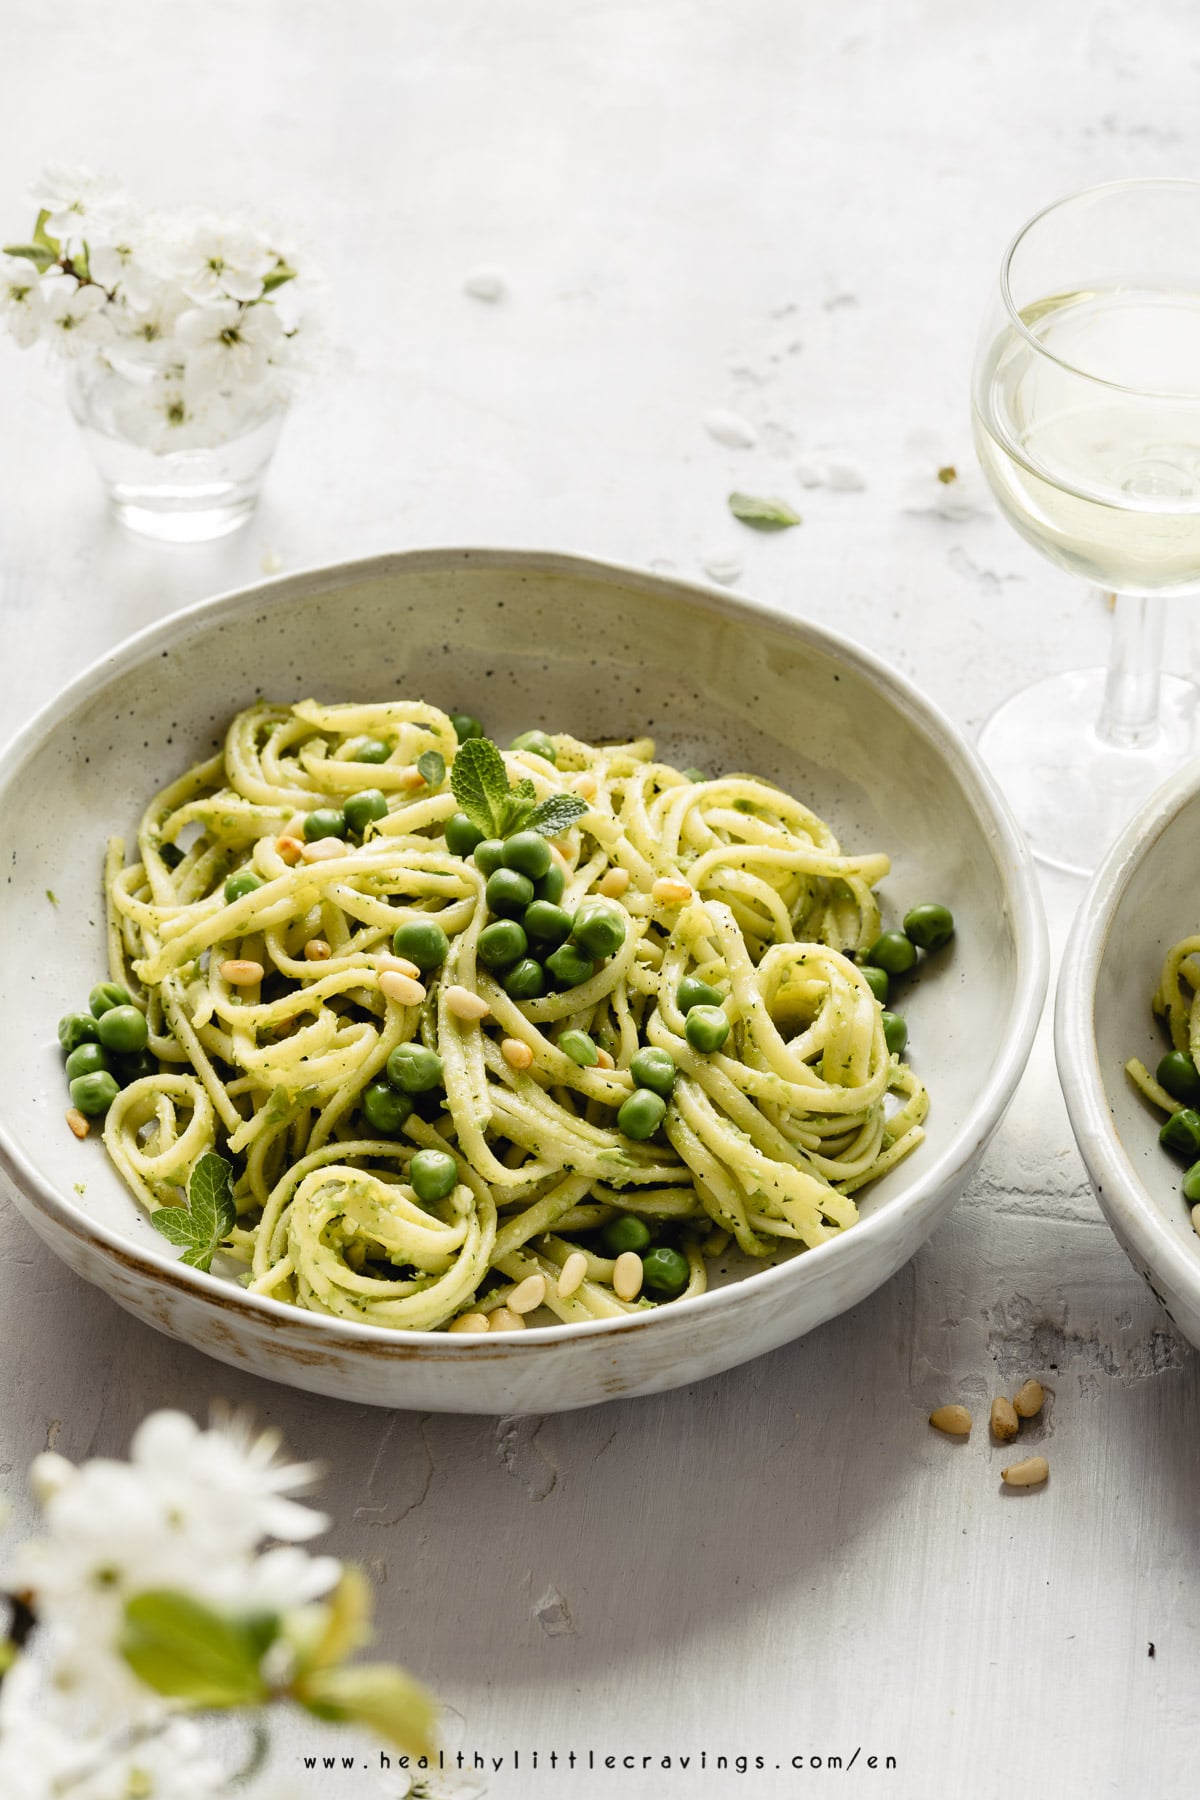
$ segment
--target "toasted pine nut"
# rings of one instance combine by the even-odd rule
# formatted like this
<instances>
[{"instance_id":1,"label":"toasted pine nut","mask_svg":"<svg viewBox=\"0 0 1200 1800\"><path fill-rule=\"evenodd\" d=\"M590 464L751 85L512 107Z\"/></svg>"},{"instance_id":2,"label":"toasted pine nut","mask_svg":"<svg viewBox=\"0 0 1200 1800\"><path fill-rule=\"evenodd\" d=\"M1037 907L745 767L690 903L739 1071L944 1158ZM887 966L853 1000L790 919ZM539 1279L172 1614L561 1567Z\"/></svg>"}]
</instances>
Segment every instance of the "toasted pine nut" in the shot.
<instances>
[{"instance_id":1,"label":"toasted pine nut","mask_svg":"<svg viewBox=\"0 0 1200 1800\"><path fill-rule=\"evenodd\" d=\"M644 1272L641 1258L633 1251L627 1251L620 1254L615 1261L612 1279L613 1290L619 1299L630 1301L636 1298L641 1290Z\"/></svg>"},{"instance_id":2,"label":"toasted pine nut","mask_svg":"<svg viewBox=\"0 0 1200 1800\"><path fill-rule=\"evenodd\" d=\"M489 1331L490 1325L487 1315L477 1312L470 1312L458 1316L449 1324L448 1331L454 1333L485 1333Z\"/></svg>"},{"instance_id":3,"label":"toasted pine nut","mask_svg":"<svg viewBox=\"0 0 1200 1800\"><path fill-rule=\"evenodd\" d=\"M559 1298L568 1298L576 1292L586 1277L588 1265L587 1258L581 1251L572 1251L564 1261L558 1278L556 1291Z\"/></svg>"},{"instance_id":4,"label":"toasted pine nut","mask_svg":"<svg viewBox=\"0 0 1200 1800\"><path fill-rule=\"evenodd\" d=\"M282 835L275 841L275 849L283 861L290 866L295 866L301 859L304 849L303 841L289 835Z\"/></svg>"},{"instance_id":5,"label":"toasted pine nut","mask_svg":"<svg viewBox=\"0 0 1200 1800\"><path fill-rule=\"evenodd\" d=\"M521 1040L506 1037L501 1044L501 1053L507 1064L515 1069L526 1069L530 1067L534 1059L532 1048Z\"/></svg>"},{"instance_id":6,"label":"toasted pine nut","mask_svg":"<svg viewBox=\"0 0 1200 1800\"><path fill-rule=\"evenodd\" d=\"M661 905L673 906L685 904L693 898L693 889L686 883L681 880L670 878L660 878L654 882L651 891L652 898Z\"/></svg>"},{"instance_id":7,"label":"toasted pine nut","mask_svg":"<svg viewBox=\"0 0 1200 1800\"><path fill-rule=\"evenodd\" d=\"M315 962L327 960L331 957L332 953L331 947L327 941L319 938L312 938L304 945L304 955L307 960Z\"/></svg>"},{"instance_id":8,"label":"toasted pine nut","mask_svg":"<svg viewBox=\"0 0 1200 1800\"><path fill-rule=\"evenodd\" d=\"M609 1070L615 1067L614 1059L608 1051L602 1047L597 1047L597 1058L595 1066L599 1068Z\"/></svg>"},{"instance_id":9,"label":"toasted pine nut","mask_svg":"<svg viewBox=\"0 0 1200 1800\"><path fill-rule=\"evenodd\" d=\"M532 1311L544 1301L546 1290L546 1279L542 1273L536 1272L523 1280L510 1292L506 1304L510 1311L522 1315Z\"/></svg>"},{"instance_id":10,"label":"toasted pine nut","mask_svg":"<svg viewBox=\"0 0 1200 1800\"><path fill-rule=\"evenodd\" d=\"M1032 1418L1041 1410L1044 1400L1044 1389L1036 1379L1030 1378L1025 1381L1013 1399L1013 1406L1017 1414L1022 1418Z\"/></svg>"},{"instance_id":11,"label":"toasted pine nut","mask_svg":"<svg viewBox=\"0 0 1200 1800\"><path fill-rule=\"evenodd\" d=\"M378 977L378 988L389 998L404 1006L413 1006L421 1004L426 999L426 989L421 982L394 969L385 969Z\"/></svg>"},{"instance_id":12,"label":"toasted pine nut","mask_svg":"<svg viewBox=\"0 0 1200 1800\"><path fill-rule=\"evenodd\" d=\"M455 984L446 989L446 1001L448 1009L455 1017L467 1021L479 1020L490 1014L490 1006L481 997L465 987Z\"/></svg>"},{"instance_id":13,"label":"toasted pine nut","mask_svg":"<svg viewBox=\"0 0 1200 1800\"><path fill-rule=\"evenodd\" d=\"M1019 1420L1012 1402L1005 1397L997 1397L991 1402L990 1417L991 1432L999 1442L1008 1442L1016 1436L1019 1428Z\"/></svg>"},{"instance_id":14,"label":"toasted pine nut","mask_svg":"<svg viewBox=\"0 0 1200 1800\"><path fill-rule=\"evenodd\" d=\"M597 891L606 897L617 898L626 891L630 884L631 877L629 871L622 867L614 866L608 870L599 883Z\"/></svg>"},{"instance_id":15,"label":"toasted pine nut","mask_svg":"<svg viewBox=\"0 0 1200 1800\"><path fill-rule=\"evenodd\" d=\"M304 861L312 863L341 857L347 853L349 847L341 838L330 836L307 843L302 847L301 854Z\"/></svg>"},{"instance_id":16,"label":"toasted pine nut","mask_svg":"<svg viewBox=\"0 0 1200 1800\"><path fill-rule=\"evenodd\" d=\"M594 797L597 791L597 783L594 777L589 773L585 773L578 776L573 783L574 791L582 798L589 800Z\"/></svg>"},{"instance_id":17,"label":"toasted pine nut","mask_svg":"<svg viewBox=\"0 0 1200 1800\"><path fill-rule=\"evenodd\" d=\"M1001 1478L1008 1486L1027 1487L1040 1484L1047 1479L1049 1471L1048 1461L1043 1457L1037 1456L1028 1458L1001 1470Z\"/></svg>"},{"instance_id":18,"label":"toasted pine nut","mask_svg":"<svg viewBox=\"0 0 1200 1800\"><path fill-rule=\"evenodd\" d=\"M399 957L390 952L383 952L378 955L378 966L380 970L391 970L410 977L415 980L420 978L421 971L418 965L405 958Z\"/></svg>"},{"instance_id":19,"label":"toasted pine nut","mask_svg":"<svg viewBox=\"0 0 1200 1800\"><path fill-rule=\"evenodd\" d=\"M414 764L400 773L398 784L400 788L411 791L415 790L426 785L425 778Z\"/></svg>"},{"instance_id":20,"label":"toasted pine nut","mask_svg":"<svg viewBox=\"0 0 1200 1800\"><path fill-rule=\"evenodd\" d=\"M86 1116L76 1108L69 1108L65 1114L66 1122L76 1138L81 1139L86 1138L90 1131L90 1123Z\"/></svg>"},{"instance_id":21,"label":"toasted pine nut","mask_svg":"<svg viewBox=\"0 0 1200 1800\"><path fill-rule=\"evenodd\" d=\"M489 1316L489 1330L494 1332L520 1330L525 1329L525 1321L522 1315L512 1311L506 1306L502 1306L495 1309Z\"/></svg>"},{"instance_id":22,"label":"toasted pine nut","mask_svg":"<svg viewBox=\"0 0 1200 1800\"><path fill-rule=\"evenodd\" d=\"M264 975L263 965L251 959L229 959L220 964L219 973L232 986L248 986L261 982Z\"/></svg>"},{"instance_id":23,"label":"toasted pine nut","mask_svg":"<svg viewBox=\"0 0 1200 1800\"><path fill-rule=\"evenodd\" d=\"M936 1429L948 1435L968 1435L971 1429L972 1418L968 1408L958 1404L948 1404L935 1409L929 1417L929 1423Z\"/></svg>"}]
</instances>

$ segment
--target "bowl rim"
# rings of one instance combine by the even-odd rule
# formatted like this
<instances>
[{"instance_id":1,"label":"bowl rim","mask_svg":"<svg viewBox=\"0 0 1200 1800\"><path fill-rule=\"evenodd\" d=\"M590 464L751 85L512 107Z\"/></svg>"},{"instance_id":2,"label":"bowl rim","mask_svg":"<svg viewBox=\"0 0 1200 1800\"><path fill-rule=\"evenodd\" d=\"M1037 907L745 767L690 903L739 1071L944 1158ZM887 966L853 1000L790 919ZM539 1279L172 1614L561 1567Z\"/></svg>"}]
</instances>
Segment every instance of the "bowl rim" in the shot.
<instances>
[{"instance_id":1,"label":"bowl rim","mask_svg":"<svg viewBox=\"0 0 1200 1800\"><path fill-rule=\"evenodd\" d=\"M1172 1229L1125 1151L1109 1108L1095 1032L1095 997L1100 968L1117 911L1136 869L1189 802L1200 794L1200 761L1187 766L1158 788L1129 822L1093 876L1075 914L1062 959L1055 1002L1054 1037L1058 1074L1071 1126L1100 1207L1126 1251L1200 1307L1200 1261Z\"/></svg>"},{"instance_id":2,"label":"bowl rim","mask_svg":"<svg viewBox=\"0 0 1200 1800\"><path fill-rule=\"evenodd\" d=\"M751 621L841 660L882 690L953 767L1002 872L1013 925L1016 966L1006 1043L970 1118L940 1154L888 1206L858 1222L849 1237L867 1248L903 1235L906 1222L935 1210L938 1197L960 1181L1004 1114L1028 1059L1045 1000L1049 962L1046 921L1032 856L1006 799L972 746L939 707L880 657L823 625L712 585L575 553L512 547L441 546L379 553L300 569L219 593L178 609L123 638L77 674L0 748L0 805L65 709L71 710L140 661L209 621L407 572L481 568L566 576L655 594L731 621ZM474 1335L397 1329L310 1312L265 1295L253 1295L213 1273L192 1269L152 1245L141 1245L83 1212L53 1185L26 1156L0 1115L0 1167L39 1212L73 1237L144 1277L194 1300L257 1318L261 1327L312 1327L330 1342L385 1353L389 1345L408 1356L420 1346L467 1353L479 1345ZM752 1284L758 1294L830 1259L847 1234L744 1278L651 1313L532 1328L503 1337L504 1352L518 1355L537 1346L630 1332L662 1320L725 1310Z\"/></svg>"}]
</instances>

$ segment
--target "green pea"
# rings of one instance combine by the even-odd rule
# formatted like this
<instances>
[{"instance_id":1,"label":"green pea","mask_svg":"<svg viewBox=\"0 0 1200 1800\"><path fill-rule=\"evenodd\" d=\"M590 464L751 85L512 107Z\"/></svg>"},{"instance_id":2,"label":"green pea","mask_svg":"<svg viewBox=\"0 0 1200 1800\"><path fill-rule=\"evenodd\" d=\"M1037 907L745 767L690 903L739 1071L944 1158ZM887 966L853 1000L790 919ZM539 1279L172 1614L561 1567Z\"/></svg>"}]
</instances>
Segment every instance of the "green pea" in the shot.
<instances>
[{"instance_id":1,"label":"green pea","mask_svg":"<svg viewBox=\"0 0 1200 1800\"><path fill-rule=\"evenodd\" d=\"M443 1061L437 1053L420 1042L410 1041L396 1046L389 1055L386 1067L388 1080L396 1088L410 1094L427 1092L443 1084Z\"/></svg>"},{"instance_id":2,"label":"green pea","mask_svg":"<svg viewBox=\"0 0 1200 1800\"><path fill-rule=\"evenodd\" d=\"M126 1055L114 1055L111 1059L111 1071L122 1088L134 1081L158 1073L158 1065L156 1059L146 1050Z\"/></svg>"},{"instance_id":3,"label":"green pea","mask_svg":"<svg viewBox=\"0 0 1200 1800\"><path fill-rule=\"evenodd\" d=\"M1185 1107L1172 1115L1165 1123L1159 1132L1159 1141L1164 1147L1193 1161L1200 1157L1200 1112Z\"/></svg>"},{"instance_id":4,"label":"green pea","mask_svg":"<svg viewBox=\"0 0 1200 1800\"><path fill-rule=\"evenodd\" d=\"M526 910L523 919L524 928L530 937L554 947L563 942L570 936L573 922L572 916L560 907L546 900L535 899Z\"/></svg>"},{"instance_id":5,"label":"green pea","mask_svg":"<svg viewBox=\"0 0 1200 1800\"><path fill-rule=\"evenodd\" d=\"M405 1094L399 1091L386 1079L380 1078L369 1083L362 1096L361 1109L370 1126L381 1135L392 1136L401 1131L414 1109L414 1102Z\"/></svg>"},{"instance_id":6,"label":"green pea","mask_svg":"<svg viewBox=\"0 0 1200 1800\"><path fill-rule=\"evenodd\" d=\"M917 947L903 932L894 930L883 933L866 953L867 963L882 969L891 976L905 975L915 966L917 959Z\"/></svg>"},{"instance_id":7,"label":"green pea","mask_svg":"<svg viewBox=\"0 0 1200 1800\"><path fill-rule=\"evenodd\" d=\"M648 1248L651 1242L651 1233L643 1219L634 1214L620 1213L608 1221L601 1230L600 1237L602 1245L609 1256L614 1258L628 1251L639 1253Z\"/></svg>"},{"instance_id":8,"label":"green pea","mask_svg":"<svg viewBox=\"0 0 1200 1800\"><path fill-rule=\"evenodd\" d=\"M646 1088L637 1088L621 1106L617 1115L617 1127L624 1135L632 1139L641 1140L650 1138L661 1125L666 1109L666 1102L660 1094Z\"/></svg>"},{"instance_id":9,"label":"green pea","mask_svg":"<svg viewBox=\"0 0 1200 1800\"><path fill-rule=\"evenodd\" d=\"M463 713L450 714L450 719L460 744L472 738L481 738L484 734L481 722L473 716Z\"/></svg>"},{"instance_id":10,"label":"green pea","mask_svg":"<svg viewBox=\"0 0 1200 1800\"><path fill-rule=\"evenodd\" d=\"M565 886L565 873L560 864L552 860L550 867L545 875L536 882L535 889L537 898L556 905L561 901Z\"/></svg>"},{"instance_id":11,"label":"green pea","mask_svg":"<svg viewBox=\"0 0 1200 1800\"><path fill-rule=\"evenodd\" d=\"M475 846L474 855L477 868L488 878L503 866L504 842L498 839L484 839Z\"/></svg>"},{"instance_id":12,"label":"green pea","mask_svg":"<svg viewBox=\"0 0 1200 1800\"><path fill-rule=\"evenodd\" d=\"M348 829L361 837L369 823L386 816L388 809L387 799L381 790L367 788L348 798L344 806L344 819Z\"/></svg>"},{"instance_id":13,"label":"green pea","mask_svg":"<svg viewBox=\"0 0 1200 1800\"><path fill-rule=\"evenodd\" d=\"M598 1062L598 1049L593 1039L586 1033L581 1030L568 1030L560 1034L557 1041L558 1048L580 1067L592 1067Z\"/></svg>"},{"instance_id":14,"label":"green pea","mask_svg":"<svg viewBox=\"0 0 1200 1800\"><path fill-rule=\"evenodd\" d=\"M502 866L488 877L486 885L486 897L488 906L493 913L515 917L522 914L534 898L533 882L528 877L515 870Z\"/></svg>"},{"instance_id":15,"label":"green pea","mask_svg":"<svg viewBox=\"0 0 1200 1800\"><path fill-rule=\"evenodd\" d=\"M1181 1189L1184 1198L1192 1204L1200 1202L1200 1161L1192 1165L1186 1172L1182 1180Z\"/></svg>"},{"instance_id":16,"label":"green pea","mask_svg":"<svg viewBox=\"0 0 1200 1800\"><path fill-rule=\"evenodd\" d=\"M911 942L927 952L933 952L943 947L953 935L955 927L952 914L944 905L933 903L926 903L913 908L904 916L903 925L904 932Z\"/></svg>"},{"instance_id":17,"label":"green pea","mask_svg":"<svg viewBox=\"0 0 1200 1800\"><path fill-rule=\"evenodd\" d=\"M668 1051L652 1047L643 1047L636 1052L630 1063L630 1073L640 1087L649 1089L665 1098L670 1098L677 1075L676 1064Z\"/></svg>"},{"instance_id":18,"label":"green pea","mask_svg":"<svg viewBox=\"0 0 1200 1800\"><path fill-rule=\"evenodd\" d=\"M1190 1055L1182 1051L1170 1051L1160 1061L1156 1070L1156 1081L1176 1100L1188 1106L1200 1105L1200 1076Z\"/></svg>"},{"instance_id":19,"label":"green pea","mask_svg":"<svg viewBox=\"0 0 1200 1800\"><path fill-rule=\"evenodd\" d=\"M66 1074L69 1081L88 1074L109 1071L109 1063L104 1048L97 1042L84 1042L79 1045L68 1055L65 1066Z\"/></svg>"},{"instance_id":20,"label":"green pea","mask_svg":"<svg viewBox=\"0 0 1200 1800\"><path fill-rule=\"evenodd\" d=\"M124 987L116 983L102 983L93 988L89 996L89 1008L94 1018L99 1019L104 1012L112 1008L129 1004L132 997Z\"/></svg>"},{"instance_id":21,"label":"green pea","mask_svg":"<svg viewBox=\"0 0 1200 1800\"><path fill-rule=\"evenodd\" d=\"M899 1015L885 1010L881 1015L886 1046L890 1055L902 1056L906 1047L908 1032L906 1021Z\"/></svg>"},{"instance_id":22,"label":"green pea","mask_svg":"<svg viewBox=\"0 0 1200 1800\"><path fill-rule=\"evenodd\" d=\"M643 1259L643 1286L666 1299L676 1298L687 1287L690 1276L690 1270L686 1256L674 1249L666 1246L659 1246L647 1252Z\"/></svg>"},{"instance_id":23,"label":"green pea","mask_svg":"<svg viewBox=\"0 0 1200 1800\"><path fill-rule=\"evenodd\" d=\"M685 976L680 981L676 990L676 1001L680 1011L686 1015L693 1007L701 1005L712 1007L721 1006L723 997L717 989L693 976Z\"/></svg>"},{"instance_id":24,"label":"green pea","mask_svg":"<svg viewBox=\"0 0 1200 1800\"><path fill-rule=\"evenodd\" d=\"M518 1001L538 999L544 993L546 983L545 972L541 963L529 956L519 961L502 978L502 985L508 995Z\"/></svg>"},{"instance_id":25,"label":"green pea","mask_svg":"<svg viewBox=\"0 0 1200 1800\"><path fill-rule=\"evenodd\" d=\"M452 815L447 821L444 827L447 847L450 853L464 858L470 855L484 840L484 833L462 812Z\"/></svg>"},{"instance_id":26,"label":"green pea","mask_svg":"<svg viewBox=\"0 0 1200 1800\"><path fill-rule=\"evenodd\" d=\"M394 746L382 740L369 738L364 740L354 753L353 760L360 763L373 764L382 764L389 760Z\"/></svg>"},{"instance_id":27,"label":"green pea","mask_svg":"<svg viewBox=\"0 0 1200 1800\"><path fill-rule=\"evenodd\" d=\"M729 1035L730 1022L722 1007L703 1005L692 1007L687 1014L685 1025L685 1035L692 1048L702 1053L711 1053L719 1050Z\"/></svg>"},{"instance_id":28,"label":"green pea","mask_svg":"<svg viewBox=\"0 0 1200 1800\"><path fill-rule=\"evenodd\" d=\"M577 986L590 979L595 971L594 961L570 943L562 945L546 958L545 967L564 988Z\"/></svg>"},{"instance_id":29,"label":"green pea","mask_svg":"<svg viewBox=\"0 0 1200 1800\"><path fill-rule=\"evenodd\" d=\"M602 960L616 953L625 942L627 928L624 910L605 900L585 900L575 913L572 931L575 941L594 958Z\"/></svg>"},{"instance_id":30,"label":"green pea","mask_svg":"<svg viewBox=\"0 0 1200 1800\"><path fill-rule=\"evenodd\" d=\"M515 919L501 919L485 927L478 938L477 953L480 961L490 970L502 970L510 967L527 954L528 940L525 932Z\"/></svg>"},{"instance_id":31,"label":"green pea","mask_svg":"<svg viewBox=\"0 0 1200 1800\"><path fill-rule=\"evenodd\" d=\"M332 837L345 838L347 834L347 823L342 809L322 808L309 813L304 819L303 828L305 839L310 842Z\"/></svg>"},{"instance_id":32,"label":"green pea","mask_svg":"<svg viewBox=\"0 0 1200 1800\"><path fill-rule=\"evenodd\" d=\"M557 752L551 739L545 732L535 729L521 733L511 741L510 749L515 752L527 751L537 754L552 764L556 764Z\"/></svg>"},{"instance_id":33,"label":"green pea","mask_svg":"<svg viewBox=\"0 0 1200 1800\"><path fill-rule=\"evenodd\" d=\"M889 977L886 971L871 965L864 965L861 969L862 974L877 1001L882 1005L886 1005L889 995Z\"/></svg>"},{"instance_id":34,"label":"green pea","mask_svg":"<svg viewBox=\"0 0 1200 1800\"><path fill-rule=\"evenodd\" d=\"M392 945L395 954L415 964L423 972L439 967L448 953L449 941L445 931L433 919L410 919L397 927L393 934Z\"/></svg>"},{"instance_id":35,"label":"green pea","mask_svg":"<svg viewBox=\"0 0 1200 1800\"><path fill-rule=\"evenodd\" d=\"M550 846L545 837L536 831L519 831L505 840L503 860L505 867L516 870L535 881L545 875L551 866L552 858Z\"/></svg>"},{"instance_id":36,"label":"green pea","mask_svg":"<svg viewBox=\"0 0 1200 1800\"><path fill-rule=\"evenodd\" d=\"M413 1156L409 1165L409 1180L418 1200L425 1204L445 1199L454 1189L458 1182L458 1166L453 1156L439 1149L422 1149Z\"/></svg>"},{"instance_id":37,"label":"green pea","mask_svg":"<svg viewBox=\"0 0 1200 1800\"><path fill-rule=\"evenodd\" d=\"M135 1052L145 1048L148 1040L148 1028L145 1016L139 1009L130 1004L111 1008L101 1015L98 1024L100 1043L107 1049L121 1053Z\"/></svg>"},{"instance_id":38,"label":"green pea","mask_svg":"<svg viewBox=\"0 0 1200 1800\"><path fill-rule=\"evenodd\" d=\"M232 903L263 885L261 878L247 868L238 871L227 878L224 885L224 897L227 903Z\"/></svg>"},{"instance_id":39,"label":"green pea","mask_svg":"<svg viewBox=\"0 0 1200 1800\"><path fill-rule=\"evenodd\" d=\"M60 1045L68 1055L85 1042L95 1042L99 1039L96 1019L92 1014L70 1013L61 1018L58 1025L58 1037Z\"/></svg>"},{"instance_id":40,"label":"green pea","mask_svg":"<svg viewBox=\"0 0 1200 1800\"><path fill-rule=\"evenodd\" d=\"M110 1072L98 1071L78 1076L70 1082L69 1090L72 1105L87 1117L98 1117L106 1113L119 1091L118 1083Z\"/></svg>"}]
</instances>

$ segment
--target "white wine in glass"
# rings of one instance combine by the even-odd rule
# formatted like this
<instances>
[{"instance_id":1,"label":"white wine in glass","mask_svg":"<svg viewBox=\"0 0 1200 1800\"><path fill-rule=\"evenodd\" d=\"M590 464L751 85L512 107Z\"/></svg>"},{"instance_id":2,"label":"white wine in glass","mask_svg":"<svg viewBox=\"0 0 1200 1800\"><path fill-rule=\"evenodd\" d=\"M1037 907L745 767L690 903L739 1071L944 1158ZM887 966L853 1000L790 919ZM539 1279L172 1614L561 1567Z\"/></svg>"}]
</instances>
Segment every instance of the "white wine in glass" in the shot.
<instances>
[{"instance_id":1,"label":"white wine in glass","mask_svg":"<svg viewBox=\"0 0 1200 1800\"><path fill-rule=\"evenodd\" d=\"M1022 230L1004 261L999 292L984 322L973 384L975 443L988 481L1009 521L1049 559L1118 596L1109 670L1074 671L1050 678L1005 703L986 725L980 741L1043 860L1080 873L1090 869L1146 794L1196 752L1197 692L1190 682L1160 679L1164 599L1200 592L1200 182L1135 181L1112 184L1052 206Z\"/></svg>"}]
</instances>

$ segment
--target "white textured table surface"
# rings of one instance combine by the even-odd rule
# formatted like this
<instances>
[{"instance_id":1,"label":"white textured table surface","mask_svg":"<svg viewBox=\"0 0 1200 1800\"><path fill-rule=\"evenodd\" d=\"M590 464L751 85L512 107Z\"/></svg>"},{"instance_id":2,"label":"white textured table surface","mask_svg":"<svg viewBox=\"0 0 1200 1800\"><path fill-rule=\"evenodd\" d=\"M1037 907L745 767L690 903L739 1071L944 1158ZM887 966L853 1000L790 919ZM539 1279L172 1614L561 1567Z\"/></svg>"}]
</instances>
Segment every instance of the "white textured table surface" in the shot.
<instances>
[{"instance_id":1,"label":"white textured table surface","mask_svg":"<svg viewBox=\"0 0 1200 1800\"><path fill-rule=\"evenodd\" d=\"M1200 34L1190 0L959 8L944 0L742 0L507 0L365 0L337 9L308 0L116 0L108 9L64 1L0 13L0 209L9 237L25 231L23 181L55 154L107 165L154 201L247 199L301 221L331 276L342 348L288 428L259 516L220 547L168 552L110 525L52 372L0 343L0 720L12 728L98 651L174 606L260 576L266 557L291 568L377 549L451 543L550 545L698 575L707 554L739 551L745 591L843 628L894 660L968 729L1026 679L1105 656L1105 609L1035 557L989 509L962 523L903 511L920 430L967 469L966 382L976 323L1004 242L1030 211L1069 189L1128 173L1196 173ZM504 1759L489 1796L801 1795L1193 1794L1200 1704L1200 1362L1173 1337L1100 1219L1070 1137L1045 1028L1010 1115L958 1212L894 1281L852 1313L771 1357L689 1391L547 1420L390 1416L247 1381L138 1325L64 1271L9 1209L2 1213L0 1467L24 1517L19 1471L48 1442L74 1457L122 1447L145 1409L230 1395L281 1426L297 1453L325 1458L337 1553L362 1558L378 1580L385 1641L453 1706L452 1741ZM985 1429L957 1448L923 1423L939 1399L974 1402L1028 1371L1053 1389L1043 1435L1054 1473L1045 1492L1007 1495ZM775 539L740 531L723 510L732 484L800 500L804 527ZM374 1794L374 1776L302 1774L300 1755L319 1735L298 1723L277 1752L301 1794ZM800 489L796 458L826 447L862 466L861 492ZM702 427L719 406L753 421L758 448L723 450ZM481 263L502 268L509 292L498 306L467 298L463 278ZM1196 671L1194 613L1178 609L1168 654ZM618 1758L613 1771L548 1769L552 1750ZM1078 890L1047 885L1053 939L1060 944Z\"/></svg>"}]
</instances>

